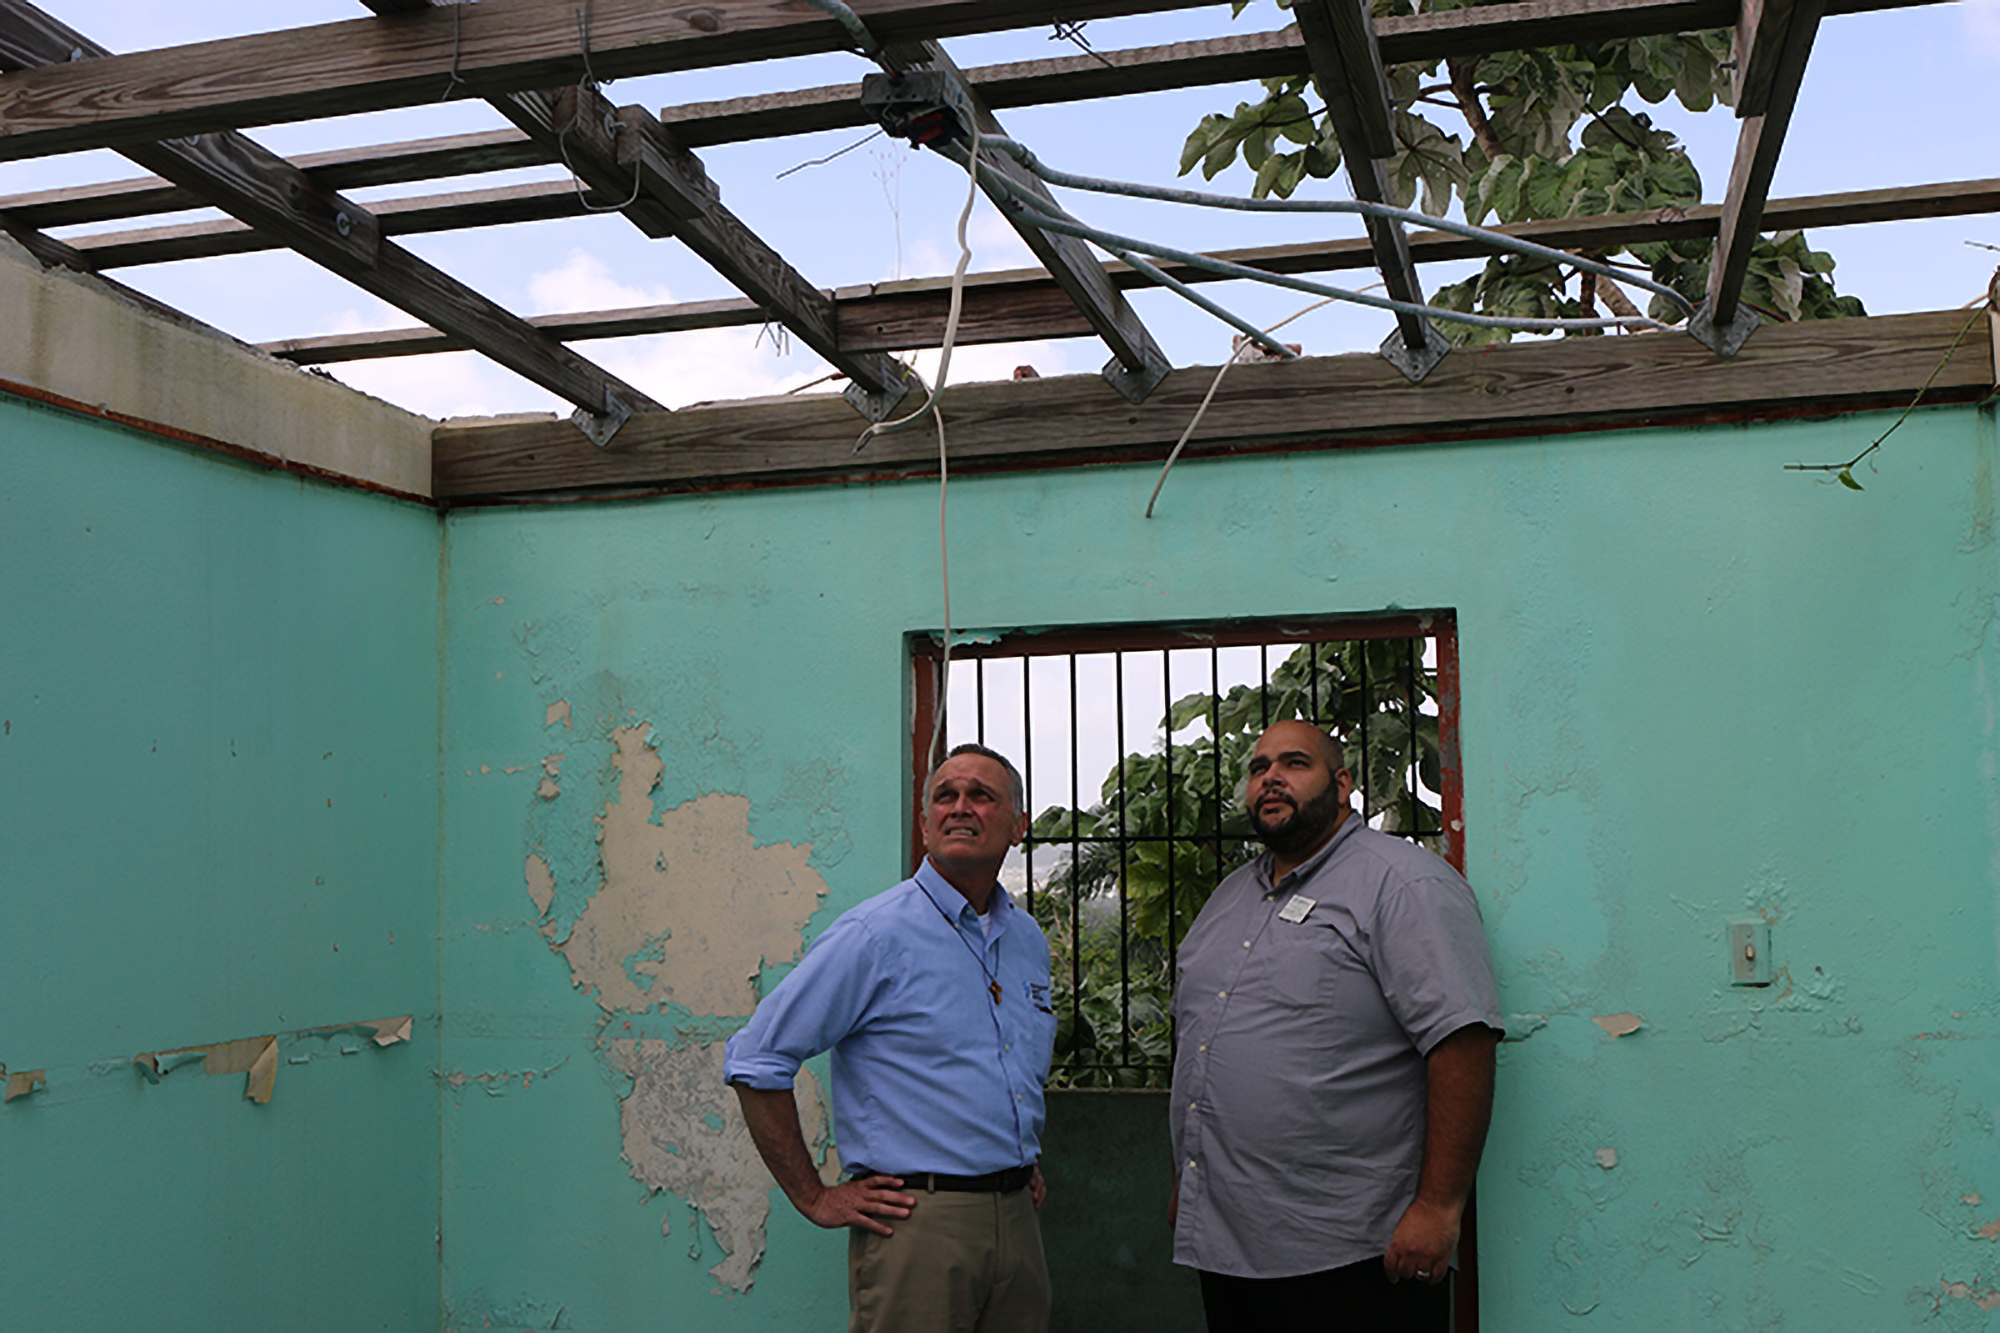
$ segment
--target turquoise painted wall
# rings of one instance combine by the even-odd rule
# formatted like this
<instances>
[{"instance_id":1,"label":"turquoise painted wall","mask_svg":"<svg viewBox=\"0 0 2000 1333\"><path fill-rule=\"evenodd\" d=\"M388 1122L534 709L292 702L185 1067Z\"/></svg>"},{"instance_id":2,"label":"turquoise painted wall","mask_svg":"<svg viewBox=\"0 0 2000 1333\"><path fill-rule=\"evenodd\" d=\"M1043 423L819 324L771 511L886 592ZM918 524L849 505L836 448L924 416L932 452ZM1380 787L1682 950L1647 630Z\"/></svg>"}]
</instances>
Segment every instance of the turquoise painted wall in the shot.
<instances>
[{"instance_id":1,"label":"turquoise painted wall","mask_svg":"<svg viewBox=\"0 0 2000 1333\"><path fill-rule=\"evenodd\" d=\"M426 1329L436 1324L438 795L438 518L426 508L276 474L9 398L0 398L0 1058L12 1072L46 1069L47 1087L0 1107L0 1325L10 1329ZM244 1074L205 1077L197 1064L150 1085L130 1065L134 1053L273 1034L281 1038L270 1104L246 1101ZM305 1029L409 1013L413 1040L379 1050L355 1035L297 1036Z\"/></svg>"},{"instance_id":2,"label":"turquoise painted wall","mask_svg":"<svg viewBox=\"0 0 2000 1333\"><path fill-rule=\"evenodd\" d=\"M1153 522L1140 519L1151 468L963 478L951 489L955 622L989 628L1453 607L1460 620L1469 861L1517 1034L1503 1049L1499 1109L1480 1189L1487 1329L2000 1328L2000 1167L1992 1115L2000 1090L1996 853L1994 419L1990 408L1919 411L1885 448L1864 495L1781 470L1786 462L1852 455L1888 417L1267 457L1180 467ZM934 485L912 482L453 514L445 605L444 1306L449 1327L787 1329L837 1326L844 1298L840 1238L813 1233L779 1200L766 1254L747 1292L709 1274L724 1259L711 1228L631 1174L619 1114L632 1077L607 1043L647 1037L690 1060L733 1016L677 1004L606 1014L557 952L599 889L599 817L616 791L612 730L645 725L661 765L650 818L671 831L684 803L717 792L743 798L756 845L804 844L829 893L807 933L899 876L906 735L903 634L938 625ZM1726 986L1725 922L1750 913L1769 918L1780 982L1766 991ZM653 1147L674 1170L697 1171L707 1151L698 1132ZM1644 1025L1618 1038L1592 1020L1624 1012ZM528 890L530 855L547 867L543 906ZM1131 1224L1162 1244L1156 1216Z\"/></svg>"}]
</instances>

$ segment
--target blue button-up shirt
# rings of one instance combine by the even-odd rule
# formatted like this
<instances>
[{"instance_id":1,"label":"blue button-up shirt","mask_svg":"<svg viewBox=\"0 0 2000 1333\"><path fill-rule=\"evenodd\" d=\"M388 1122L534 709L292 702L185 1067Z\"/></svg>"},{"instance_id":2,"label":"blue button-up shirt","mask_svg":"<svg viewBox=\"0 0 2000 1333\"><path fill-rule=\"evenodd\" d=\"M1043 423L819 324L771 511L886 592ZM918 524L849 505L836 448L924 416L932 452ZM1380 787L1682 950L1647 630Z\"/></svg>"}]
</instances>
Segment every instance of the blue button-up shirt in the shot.
<instances>
[{"instance_id":1,"label":"blue button-up shirt","mask_svg":"<svg viewBox=\"0 0 2000 1333\"><path fill-rule=\"evenodd\" d=\"M803 1060L831 1049L833 1119L843 1162L883 1171L979 1175L1036 1162L1044 1119L1043 1090L1057 1026L1050 995L1050 953L1040 927L996 884L989 906L990 924L925 860L915 877L844 913L808 949L798 966L758 1006L753 1018L726 1045L725 1078L759 1089L789 1089ZM997 1004L989 988L996 981L1002 990Z\"/></svg>"}]
</instances>

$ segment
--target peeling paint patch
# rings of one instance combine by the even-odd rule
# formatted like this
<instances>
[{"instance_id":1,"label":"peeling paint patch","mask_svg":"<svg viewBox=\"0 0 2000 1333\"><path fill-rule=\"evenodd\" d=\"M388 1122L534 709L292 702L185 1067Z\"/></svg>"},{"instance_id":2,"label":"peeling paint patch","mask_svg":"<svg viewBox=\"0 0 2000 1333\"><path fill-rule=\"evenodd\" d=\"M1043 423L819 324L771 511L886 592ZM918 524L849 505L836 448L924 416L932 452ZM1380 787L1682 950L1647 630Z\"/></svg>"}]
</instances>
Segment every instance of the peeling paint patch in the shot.
<instances>
[{"instance_id":1,"label":"peeling paint patch","mask_svg":"<svg viewBox=\"0 0 2000 1333\"><path fill-rule=\"evenodd\" d=\"M46 1070L41 1069L21 1071L7 1074L4 1065L0 1065L0 1074L6 1077L6 1090L4 1100L10 1102L18 1098L28 1096L46 1087Z\"/></svg>"},{"instance_id":2,"label":"peeling paint patch","mask_svg":"<svg viewBox=\"0 0 2000 1333\"><path fill-rule=\"evenodd\" d=\"M561 722L567 732L572 727L570 704L565 700L559 700L547 706L545 721L545 728L554 726L557 721Z\"/></svg>"},{"instance_id":3,"label":"peeling paint patch","mask_svg":"<svg viewBox=\"0 0 2000 1333\"><path fill-rule=\"evenodd\" d=\"M1503 1040L1510 1042L1524 1041L1536 1032L1547 1026L1549 1016L1539 1013L1509 1013L1505 1019L1505 1030Z\"/></svg>"},{"instance_id":4,"label":"peeling paint patch","mask_svg":"<svg viewBox=\"0 0 2000 1333\"><path fill-rule=\"evenodd\" d=\"M200 1063L207 1075L247 1073L245 1098L266 1105L272 1098L278 1054L278 1038L274 1034L174 1050L142 1053L133 1057L131 1064L149 1082L155 1084L178 1068Z\"/></svg>"},{"instance_id":5,"label":"peeling paint patch","mask_svg":"<svg viewBox=\"0 0 2000 1333\"><path fill-rule=\"evenodd\" d=\"M538 917L546 917L554 901L555 881L553 873L547 861L541 855L531 854L526 857L524 872L528 893L536 907Z\"/></svg>"},{"instance_id":6,"label":"peeling paint patch","mask_svg":"<svg viewBox=\"0 0 2000 1333\"><path fill-rule=\"evenodd\" d=\"M537 795L544 800L553 800L560 795L560 788L554 780L548 777L543 777L540 781L537 788Z\"/></svg>"},{"instance_id":7,"label":"peeling paint patch","mask_svg":"<svg viewBox=\"0 0 2000 1333\"><path fill-rule=\"evenodd\" d=\"M1643 1016L1626 1012L1595 1017L1592 1021L1614 1038L1626 1036L1640 1029L1643 1025Z\"/></svg>"},{"instance_id":8,"label":"peeling paint patch","mask_svg":"<svg viewBox=\"0 0 2000 1333\"><path fill-rule=\"evenodd\" d=\"M2000 1219L1995 1220L1979 1228L1977 1234L1982 1238L1988 1240L2000 1239Z\"/></svg>"},{"instance_id":9,"label":"peeling paint patch","mask_svg":"<svg viewBox=\"0 0 2000 1333\"><path fill-rule=\"evenodd\" d=\"M1597 1149L1594 1155L1597 1162L1602 1169L1609 1170L1615 1168L1618 1163L1618 1156L1615 1149L1607 1147Z\"/></svg>"},{"instance_id":10,"label":"peeling paint patch","mask_svg":"<svg viewBox=\"0 0 2000 1333\"><path fill-rule=\"evenodd\" d=\"M1969 1300L1982 1311L1990 1312L2000 1308L2000 1290L1977 1291L1967 1283L1946 1280L1941 1284L1946 1295L1954 1299Z\"/></svg>"},{"instance_id":11,"label":"peeling paint patch","mask_svg":"<svg viewBox=\"0 0 2000 1333\"><path fill-rule=\"evenodd\" d=\"M677 1048L655 1039L614 1039L608 1046L612 1064L632 1077L632 1088L620 1107L624 1155L633 1177L657 1192L670 1192L699 1210L726 1257L708 1271L719 1282L740 1292L749 1290L764 1251L773 1182L762 1164L734 1098L723 1095L723 1044L716 1042ZM810 1149L823 1153L820 1178L830 1184L838 1175L838 1163L827 1146L827 1112L816 1081L802 1069L796 1085L802 1132ZM662 1218L662 1234L669 1234L668 1219Z\"/></svg>"},{"instance_id":12,"label":"peeling paint patch","mask_svg":"<svg viewBox=\"0 0 2000 1333\"><path fill-rule=\"evenodd\" d=\"M432 1071L434 1077L455 1090L460 1090L469 1084L480 1087L490 1096L500 1096L517 1081L523 1090L530 1089L537 1078L547 1079L568 1063L568 1056L554 1065L539 1071L534 1070L516 1071L511 1070L477 1073Z\"/></svg>"},{"instance_id":13,"label":"peeling paint patch","mask_svg":"<svg viewBox=\"0 0 2000 1333\"><path fill-rule=\"evenodd\" d=\"M739 795L709 794L660 815L656 824L651 796L664 769L643 725L615 730L618 793L597 819L603 880L563 943L556 946L570 964L575 985L595 994L603 1010L633 1012L671 1001L697 1014L748 1015L757 1005L756 981L765 960L793 960L801 952L801 932L828 887L809 863L810 846L785 843L757 847L748 832L749 800ZM660 941L657 957L633 957Z\"/></svg>"}]
</instances>

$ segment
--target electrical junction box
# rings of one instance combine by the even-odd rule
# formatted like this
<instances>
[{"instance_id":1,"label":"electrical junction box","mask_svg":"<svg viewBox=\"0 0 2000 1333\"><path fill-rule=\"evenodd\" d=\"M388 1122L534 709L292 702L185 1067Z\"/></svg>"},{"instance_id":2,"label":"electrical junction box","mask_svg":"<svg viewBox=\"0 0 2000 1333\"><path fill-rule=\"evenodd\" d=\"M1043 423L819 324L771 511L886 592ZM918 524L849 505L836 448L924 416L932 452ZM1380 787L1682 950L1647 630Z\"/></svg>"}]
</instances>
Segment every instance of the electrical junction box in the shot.
<instances>
[{"instance_id":1,"label":"electrical junction box","mask_svg":"<svg viewBox=\"0 0 2000 1333\"><path fill-rule=\"evenodd\" d=\"M1767 921L1760 918L1730 921L1728 931L1732 986L1768 986L1772 981L1772 966L1770 956L1770 927Z\"/></svg>"}]
</instances>

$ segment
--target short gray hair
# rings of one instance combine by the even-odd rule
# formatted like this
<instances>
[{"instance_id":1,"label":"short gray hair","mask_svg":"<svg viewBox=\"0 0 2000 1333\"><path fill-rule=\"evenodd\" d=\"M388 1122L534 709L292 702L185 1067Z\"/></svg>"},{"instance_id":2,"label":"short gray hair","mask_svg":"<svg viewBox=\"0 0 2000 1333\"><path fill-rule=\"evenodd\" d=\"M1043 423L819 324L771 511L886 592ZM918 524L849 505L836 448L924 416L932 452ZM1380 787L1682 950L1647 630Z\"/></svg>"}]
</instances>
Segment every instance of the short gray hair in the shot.
<instances>
[{"instance_id":1,"label":"short gray hair","mask_svg":"<svg viewBox=\"0 0 2000 1333\"><path fill-rule=\"evenodd\" d=\"M1027 813L1024 781L1020 773L1009 759L997 751L978 743L968 742L952 747L926 778L925 797L928 803L930 789L935 780L937 768L950 759L969 754L981 756L998 763L1007 775L1013 814L1018 817Z\"/></svg>"}]
</instances>

